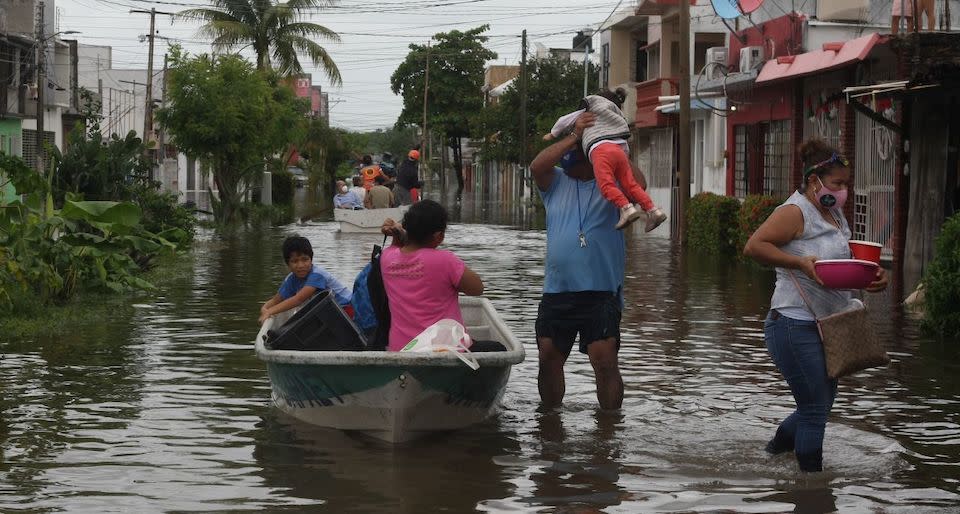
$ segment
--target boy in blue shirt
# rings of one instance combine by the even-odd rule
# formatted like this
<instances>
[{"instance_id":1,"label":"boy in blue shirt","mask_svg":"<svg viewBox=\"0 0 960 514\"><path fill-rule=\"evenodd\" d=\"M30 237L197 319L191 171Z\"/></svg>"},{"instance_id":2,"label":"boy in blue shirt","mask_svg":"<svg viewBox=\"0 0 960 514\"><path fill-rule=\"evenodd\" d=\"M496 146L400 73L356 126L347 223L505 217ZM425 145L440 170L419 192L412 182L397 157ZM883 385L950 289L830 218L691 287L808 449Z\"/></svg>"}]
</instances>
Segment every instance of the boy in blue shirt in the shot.
<instances>
[{"instance_id":1,"label":"boy in blue shirt","mask_svg":"<svg viewBox=\"0 0 960 514\"><path fill-rule=\"evenodd\" d=\"M287 238L282 244L282 254L290 272L281 285L277 293L261 307L259 321L261 323L271 316L299 306L309 299L318 291L330 289L338 303L349 316L353 317L353 309L350 304L352 299L352 293L328 272L318 265L312 263L313 251L310 243L305 237L293 236Z\"/></svg>"}]
</instances>

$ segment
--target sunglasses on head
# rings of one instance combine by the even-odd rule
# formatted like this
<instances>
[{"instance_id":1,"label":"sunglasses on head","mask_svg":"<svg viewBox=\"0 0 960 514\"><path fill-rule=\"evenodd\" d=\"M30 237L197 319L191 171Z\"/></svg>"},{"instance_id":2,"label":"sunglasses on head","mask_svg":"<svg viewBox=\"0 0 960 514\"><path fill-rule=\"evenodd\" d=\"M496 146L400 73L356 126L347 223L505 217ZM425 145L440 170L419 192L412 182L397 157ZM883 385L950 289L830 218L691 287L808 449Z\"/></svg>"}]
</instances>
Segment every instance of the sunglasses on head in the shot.
<instances>
[{"instance_id":1,"label":"sunglasses on head","mask_svg":"<svg viewBox=\"0 0 960 514\"><path fill-rule=\"evenodd\" d=\"M808 176L815 171L835 163L845 167L850 167L849 162L847 158L837 153L833 153L831 157L807 168L804 175Z\"/></svg>"}]
</instances>

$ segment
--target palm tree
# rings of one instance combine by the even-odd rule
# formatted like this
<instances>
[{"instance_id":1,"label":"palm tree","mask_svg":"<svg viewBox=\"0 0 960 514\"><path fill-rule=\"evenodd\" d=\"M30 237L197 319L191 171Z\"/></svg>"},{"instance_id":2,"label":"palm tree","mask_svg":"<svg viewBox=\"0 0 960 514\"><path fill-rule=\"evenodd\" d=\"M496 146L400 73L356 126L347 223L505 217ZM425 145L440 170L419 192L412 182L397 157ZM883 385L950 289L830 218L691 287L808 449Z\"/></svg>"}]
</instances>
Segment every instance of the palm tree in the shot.
<instances>
[{"instance_id":1,"label":"palm tree","mask_svg":"<svg viewBox=\"0 0 960 514\"><path fill-rule=\"evenodd\" d=\"M207 22L198 30L201 37L211 38L214 51L229 51L237 47L252 46L257 56L257 68L264 71L273 69L285 77L304 72L297 53L307 55L316 66L324 71L334 85L343 84L340 71L324 47L318 44L314 39L340 42L339 34L319 24L302 21L305 10L332 6L338 0L289 0L284 3L277 3L273 0L213 0L211 8L188 9L178 13L176 17Z\"/></svg>"}]
</instances>

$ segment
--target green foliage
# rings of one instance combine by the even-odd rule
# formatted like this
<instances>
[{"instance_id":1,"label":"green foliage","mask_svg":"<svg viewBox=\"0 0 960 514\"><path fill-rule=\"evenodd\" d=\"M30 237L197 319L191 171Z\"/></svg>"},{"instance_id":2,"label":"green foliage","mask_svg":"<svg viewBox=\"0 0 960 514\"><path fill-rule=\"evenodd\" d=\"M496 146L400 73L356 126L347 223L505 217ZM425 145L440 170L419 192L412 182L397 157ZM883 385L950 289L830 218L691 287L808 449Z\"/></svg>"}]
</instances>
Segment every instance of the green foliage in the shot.
<instances>
[{"instance_id":1,"label":"green foliage","mask_svg":"<svg viewBox=\"0 0 960 514\"><path fill-rule=\"evenodd\" d=\"M140 138L131 130L123 139L115 134L106 139L97 128L87 133L81 125L77 125L68 136L62 153L55 148L51 149L52 158L57 162L57 169L53 179L54 201L61 206L67 193L82 194L87 200L131 200L131 185L149 183L150 160L145 156L145 148Z\"/></svg>"},{"instance_id":2,"label":"green foliage","mask_svg":"<svg viewBox=\"0 0 960 514\"><path fill-rule=\"evenodd\" d=\"M301 165L309 175L311 184L327 187L332 187L334 178L343 178L340 174L341 169L349 170L348 175L353 173L352 162L362 153L367 142L365 134L349 132L343 129L330 127L324 120L309 120L305 130L305 135L299 145L301 157Z\"/></svg>"},{"instance_id":3,"label":"green foliage","mask_svg":"<svg viewBox=\"0 0 960 514\"><path fill-rule=\"evenodd\" d=\"M162 236L148 232L140 225L141 209L130 202L78 201L68 195L62 209L47 213L40 193L32 193L24 202L16 201L0 210L0 311L16 309L26 306L66 300L83 288L106 290L116 292L137 288L152 288L150 284L135 275L155 256L174 253L176 245Z\"/></svg>"},{"instance_id":4,"label":"green foliage","mask_svg":"<svg viewBox=\"0 0 960 514\"><path fill-rule=\"evenodd\" d=\"M352 163L344 161L340 163L340 165L336 168L335 173L335 178L339 180L344 180L349 179L353 176L356 175L356 171Z\"/></svg>"},{"instance_id":5,"label":"green foliage","mask_svg":"<svg viewBox=\"0 0 960 514\"><path fill-rule=\"evenodd\" d=\"M926 330L940 338L956 340L960 339L960 277L960 212L946 220L936 241L936 252L926 271L923 281L925 309L923 325Z\"/></svg>"},{"instance_id":6,"label":"green foliage","mask_svg":"<svg viewBox=\"0 0 960 514\"><path fill-rule=\"evenodd\" d=\"M200 29L200 34L213 40L213 48L219 55L237 48L252 47L257 57L257 69L265 72L273 69L284 77L305 72L297 54L307 56L316 68L321 69L334 85L341 85L342 79L338 68L324 47L318 44L317 40L340 42L339 35L324 26L302 20L306 16L330 5L326 0L290 0L284 3L275 3L271 0L214 0L212 8L198 8L185 10L176 14L179 19L207 22Z\"/></svg>"},{"instance_id":7,"label":"green foliage","mask_svg":"<svg viewBox=\"0 0 960 514\"><path fill-rule=\"evenodd\" d=\"M773 212L782 202L782 200L766 195L748 195L744 200L740 207L738 215L738 234L736 250L740 255L749 238L756 230Z\"/></svg>"},{"instance_id":8,"label":"green foliage","mask_svg":"<svg viewBox=\"0 0 960 514\"><path fill-rule=\"evenodd\" d=\"M411 126L406 126L402 127L396 127L384 130L379 130L358 134L364 139L364 143L362 151L363 154L374 154L388 152L394 156L395 162L399 163L405 158L409 150L418 143L418 133L417 129Z\"/></svg>"},{"instance_id":9,"label":"green foliage","mask_svg":"<svg viewBox=\"0 0 960 514\"><path fill-rule=\"evenodd\" d=\"M238 55L202 55L190 57L178 48L173 48L167 93L172 106L157 111L158 120L173 134L174 143L189 156L205 160L210 166L219 195L213 212L218 221L228 224L239 221L240 207L247 192L259 184L264 167L269 157L285 150L290 142L302 140L304 122L302 106L289 88L278 84L275 76L269 76L254 69L252 65Z\"/></svg>"},{"instance_id":10,"label":"green foliage","mask_svg":"<svg viewBox=\"0 0 960 514\"><path fill-rule=\"evenodd\" d=\"M274 171L271 175L272 203L278 205L292 205L293 201L295 186L293 173L285 170L279 171Z\"/></svg>"},{"instance_id":11,"label":"green foliage","mask_svg":"<svg viewBox=\"0 0 960 514\"><path fill-rule=\"evenodd\" d=\"M484 80L484 69L486 62L497 58L497 54L483 46L489 39L482 34L490 28L488 24L465 31L455 30L434 35L432 46L409 44L410 51L391 77L391 90L403 98L403 108L396 124L397 128L412 125L423 125L424 89L427 93L427 124L430 131L442 134L442 138L453 150L453 165L458 183L458 192L463 190L463 181L460 139L469 136L483 105L482 87ZM429 87L426 87L426 65L429 61Z\"/></svg>"},{"instance_id":12,"label":"green foliage","mask_svg":"<svg viewBox=\"0 0 960 514\"><path fill-rule=\"evenodd\" d=\"M280 226L289 224L294 221L293 209L293 205L265 205L257 203L248 203L243 205L243 217L251 225L265 225Z\"/></svg>"},{"instance_id":13,"label":"green foliage","mask_svg":"<svg viewBox=\"0 0 960 514\"><path fill-rule=\"evenodd\" d=\"M0 152L0 190L8 183L12 184L17 192L21 194L32 192L39 192L46 193L47 189L47 183L45 179L33 169L27 166L23 160L18 157L9 156Z\"/></svg>"},{"instance_id":14,"label":"green foliage","mask_svg":"<svg viewBox=\"0 0 960 514\"><path fill-rule=\"evenodd\" d=\"M455 30L434 35L432 46L410 44L407 56L390 77L392 92L403 97L403 109L397 121L397 127L422 124L427 61L429 58L430 80L427 95L427 123L430 130L438 130L449 136L467 136L473 119L483 106L482 88L485 63L498 57L484 46L489 37L482 35L489 29L488 24L465 31Z\"/></svg>"},{"instance_id":15,"label":"green foliage","mask_svg":"<svg viewBox=\"0 0 960 514\"><path fill-rule=\"evenodd\" d=\"M528 145L527 159L532 159L536 152L548 145L541 136L549 132L558 117L578 109L583 93L584 66L566 59L533 59L528 65L526 140ZM487 160L501 160L520 163L521 145L519 116L521 100L519 88L519 80L515 80L499 98L498 103L484 108L474 128L474 137L482 141L481 154ZM591 63L588 67L588 93L596 92L598 71Z\"/></svg>"},{"instance_id":16,"label":"green foliage","mask_svg":"<svg viewBox=\"0 0 960 514\"><path fill-rule=\"evenodd\" d=\"M159 235L165 239L176 244L180 248L185 248L192 242L195 234L197 221L192 212L179 203L176 195L160 191L158 187L154 187L150 185L137 185L131 188L132 194L132 199L142 210L141 224L146 231Z\"/></svg>"},{"instance_id":17,"label":"green foliage","mask_svg":"<svg viewBox=\"0 0 960 514\"><path fill-rule=\"evenodd\" d=\"M687 225L686 232L687 240L690 246L710 254L726 254L735 251L739 233L738 215L740 211L740 202L732 197L718 195L711 193L700 193L691 198L687 212Z\"/></svg>"}]
</instances>

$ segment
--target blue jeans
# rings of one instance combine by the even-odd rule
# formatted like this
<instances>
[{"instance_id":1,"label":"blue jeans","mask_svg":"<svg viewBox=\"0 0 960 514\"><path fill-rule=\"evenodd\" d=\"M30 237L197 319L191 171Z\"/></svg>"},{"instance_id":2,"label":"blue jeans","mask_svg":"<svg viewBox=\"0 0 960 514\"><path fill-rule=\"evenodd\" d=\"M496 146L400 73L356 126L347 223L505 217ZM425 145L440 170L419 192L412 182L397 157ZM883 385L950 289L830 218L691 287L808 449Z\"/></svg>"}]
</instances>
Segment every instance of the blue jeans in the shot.
<instances>
[{"instance_id":1,"label":"blue jeans","mask_svg":"<svg viewBox=\"0 0 960 514\"><path fill-rule=\"evenodd\" d=\"M822 447L827 419L837 393L837 381L827 376L822 344L815 322L797 320L783 316L772 310L765 321L764 328L766 346L774 362L788 383L798 408L780 424L774 437L766 448L772 453L794 450L801 470L807 472L822 471Z\"/></svg>"}]
</instances>

